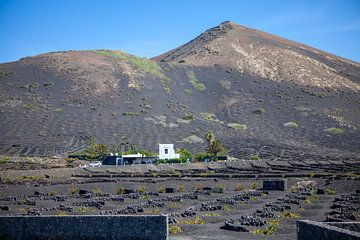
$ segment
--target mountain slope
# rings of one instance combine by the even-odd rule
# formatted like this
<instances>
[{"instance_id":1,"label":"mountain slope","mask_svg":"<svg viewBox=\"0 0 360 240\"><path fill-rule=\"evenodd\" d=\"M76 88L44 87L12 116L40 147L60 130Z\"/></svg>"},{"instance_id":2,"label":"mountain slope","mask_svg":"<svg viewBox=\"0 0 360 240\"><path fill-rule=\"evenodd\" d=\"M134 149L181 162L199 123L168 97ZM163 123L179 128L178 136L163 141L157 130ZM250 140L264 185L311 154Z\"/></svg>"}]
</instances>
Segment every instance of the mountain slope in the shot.
<instances>
[{"instance_id":1,"label":"mountain slope","mask_svg":"<svg viewBox=\"0 0 360 240\"><path fill-rule=\"evenodd\" d=\"M156 151L157 143L173 143L178 147L190 149L194 152L204 151L204 134L211 129L223 141L232 156L246 158L255 155L269 159L284 158L292 160L298 159L353 158L358 156L360 145L360 109L360 69L359 64L321 51L262 32L240 26L228 21L207 31L187 44L150 60L134 56L118 51L101 50L60 52L44 54L9 63L0 64L0 154L41 155L61 154L85 147L91 137L103 143L116 145L119 152L136 147Z\"/></svg>"}]
</instances>

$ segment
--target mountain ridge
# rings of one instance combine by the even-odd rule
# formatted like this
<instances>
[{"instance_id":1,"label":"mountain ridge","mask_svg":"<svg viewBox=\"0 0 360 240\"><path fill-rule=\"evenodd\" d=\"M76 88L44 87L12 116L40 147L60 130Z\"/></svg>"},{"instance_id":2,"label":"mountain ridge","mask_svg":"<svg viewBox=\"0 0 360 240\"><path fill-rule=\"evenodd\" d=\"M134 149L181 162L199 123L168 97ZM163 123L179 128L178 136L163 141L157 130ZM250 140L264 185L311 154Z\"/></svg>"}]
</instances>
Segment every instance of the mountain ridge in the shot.
<instances>
[{"instance_id":1,"label":"mountain ridge","mask_svg":"<svg viewBox=\"0 0 360 240\"><path fill-rule=\"evenodd\" d=\"M64 154L85 148L89 139L94 137L98 142L116 146L120 151L136 148L156 151L157 143L175 143L176 147L198 152L205 150L205 133L211 129L229 150L231 156L246 158L256 154L265 159L303 159L307 156L316 159L350 157L356 157L360 148L359 129L360 125L359 104L360 65L344 61L308 47L259 31L243 27L231 22L225 22L207 31L188 43L158 57L155 61L114 50L61 51L24 58L18 61L0 64L0 154L21 155L41 155Z\"/></svg>"}]
</instances>

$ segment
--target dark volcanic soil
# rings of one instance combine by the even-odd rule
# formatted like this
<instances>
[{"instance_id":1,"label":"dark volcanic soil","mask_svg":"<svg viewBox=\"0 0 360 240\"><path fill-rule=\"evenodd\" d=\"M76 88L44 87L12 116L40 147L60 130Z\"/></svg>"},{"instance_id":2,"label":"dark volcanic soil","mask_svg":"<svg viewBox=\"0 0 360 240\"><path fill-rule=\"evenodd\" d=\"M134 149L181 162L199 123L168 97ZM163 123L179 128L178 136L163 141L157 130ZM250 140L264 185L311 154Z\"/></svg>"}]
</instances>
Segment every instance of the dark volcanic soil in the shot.
<instances>
[{"instance_id":1,"label":"dark volcanic soil","mask_svg":"<svg viewBox=\"0 0 360 240\"><path fill-rule=\"evenodd\" d=\"M303 159L304 153L315 159L349 157L358 159L360 146L359 121L360 91L360 69L358 64L309 47L231 23L224 23L206 32L198 38L175 51L156 58L157 62L132 56L118 51L73 51L52 53L26 58L16 62L0 64L0 155L49 156L84 149L92 136L99 142L115 145L118 151L140 148L156 151L157 143L174 143L177 148L186 148L194 152L205 150L204 135L209 130L213 130L230 151L230 155L245 159L256 153L263 159ZM228 126L239 127L233 123L242 124L238 130Z\"/></svg>"}]
</instances>

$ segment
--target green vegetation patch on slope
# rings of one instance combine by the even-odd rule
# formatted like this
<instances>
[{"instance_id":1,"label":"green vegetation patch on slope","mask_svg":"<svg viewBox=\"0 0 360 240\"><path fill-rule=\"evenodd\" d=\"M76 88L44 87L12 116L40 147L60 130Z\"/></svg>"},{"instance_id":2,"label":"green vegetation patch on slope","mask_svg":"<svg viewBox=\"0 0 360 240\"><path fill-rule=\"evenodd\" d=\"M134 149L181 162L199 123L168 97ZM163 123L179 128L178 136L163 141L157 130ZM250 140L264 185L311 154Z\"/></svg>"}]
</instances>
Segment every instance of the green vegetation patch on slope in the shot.
<instances>
[{"instance_id":1,"label":"green vegetation patch on slope","mask_svg":"<svg viewBox=\"0 0 360 240\"><path fill-rule=\"evenodd\" d=\"M196 74L192 71L187 71L186 73L189 79L189 83L193 86L193 88L199 91L203 91L206 90L206 87L204 83L199 82L195 75Z\"/></svg>"},{"instance_id":2,"label":"green vegetation patch on slope","mask_svg":"<svg viewBox=\"0 0 360 240\"><path fill-rule=\"evenodd\" d=\"M109 56L115 58L119 58L117 59L123 60L133 65L138 68L147 72L150 74L160 78L165 78L164 74L162 73L161 68L156 62L148 59L139 57L121 52L121 51L100 50L94 50L90 52L92 52L105 56Z\"/></svg>"}]
</instances>

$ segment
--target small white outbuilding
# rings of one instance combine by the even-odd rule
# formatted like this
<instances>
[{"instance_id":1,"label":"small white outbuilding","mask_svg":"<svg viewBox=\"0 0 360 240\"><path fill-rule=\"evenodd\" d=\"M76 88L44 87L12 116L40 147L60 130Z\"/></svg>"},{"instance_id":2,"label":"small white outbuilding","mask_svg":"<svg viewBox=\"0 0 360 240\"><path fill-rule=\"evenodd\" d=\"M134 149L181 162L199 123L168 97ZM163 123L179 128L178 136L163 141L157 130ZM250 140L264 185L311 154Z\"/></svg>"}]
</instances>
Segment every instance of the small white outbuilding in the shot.
<instances>
[{"instance_id":1,"label":"small white outbuilding","mask_svg":"<svg viewBox=\"0 0 360 240\"><path fill-rule=\"evenodd\" d=\"M159 144L159 159L176 159L180 158L180 154L175 153L174 146L173 144Z\"/></svg>"}]
</instances>

